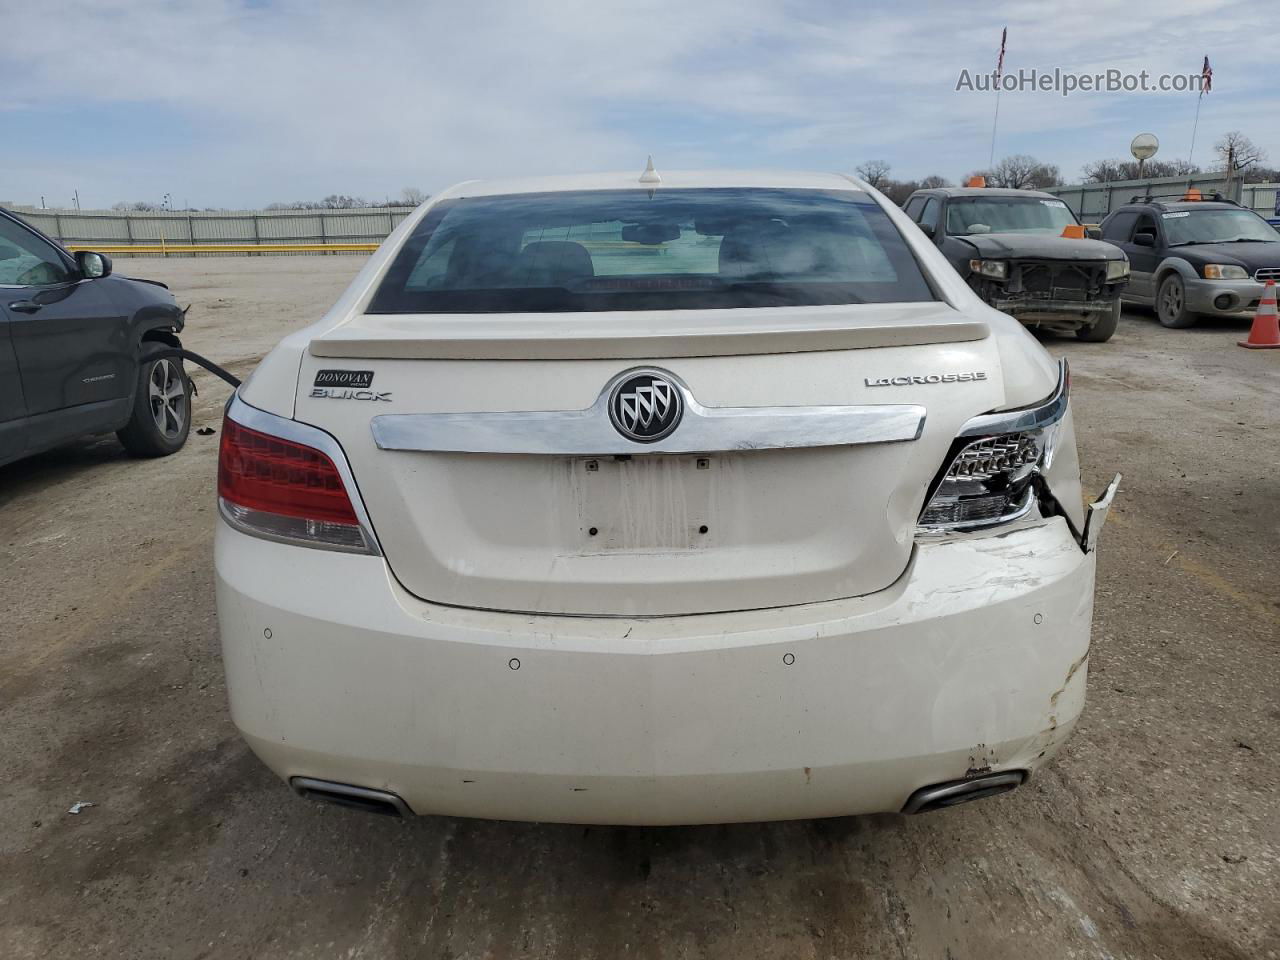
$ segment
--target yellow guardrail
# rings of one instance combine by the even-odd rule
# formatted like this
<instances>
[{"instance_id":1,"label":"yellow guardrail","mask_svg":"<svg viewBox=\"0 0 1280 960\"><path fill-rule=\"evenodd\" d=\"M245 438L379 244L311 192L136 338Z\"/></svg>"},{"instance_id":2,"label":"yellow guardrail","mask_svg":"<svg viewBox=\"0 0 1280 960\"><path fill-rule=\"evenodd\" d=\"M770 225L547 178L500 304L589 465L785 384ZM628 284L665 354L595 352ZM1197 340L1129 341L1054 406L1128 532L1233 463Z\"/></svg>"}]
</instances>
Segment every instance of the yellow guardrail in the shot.
<instances>
[{"instance_id":1,"label":"yellow guardrail","mask_svg":"<svg viewBox=\"0 0 1280 960\"><path fill-rule=\"evenodd\" d=\"M207 253L269 253L372 252L378 249L379 243L279 244L265 243L257 244L210 243L206 244L157 243L153 244L67 244L66 248L72 252L87 251L108 254L157 254L161 255Z\"/></svg>"}]
</instances>

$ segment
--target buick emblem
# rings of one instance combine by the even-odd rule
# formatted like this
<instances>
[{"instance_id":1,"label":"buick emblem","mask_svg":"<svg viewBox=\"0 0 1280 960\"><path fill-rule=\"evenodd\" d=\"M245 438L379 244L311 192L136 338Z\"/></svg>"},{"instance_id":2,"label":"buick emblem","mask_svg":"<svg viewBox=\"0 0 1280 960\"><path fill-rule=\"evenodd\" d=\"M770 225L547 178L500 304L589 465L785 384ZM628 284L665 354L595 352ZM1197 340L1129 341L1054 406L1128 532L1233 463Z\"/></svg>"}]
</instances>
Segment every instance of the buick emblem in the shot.
<instances>
[{"instance_id":1,"label":"buick emblem","mask_svg":"<svg viewBox=\"0 0 1280 960\"><path fill-rule=\"evenodd\" d=\"M626 438L639 443L653 443L670 435L679 424L683 411L683 400L678 387L661 373L645 371L632 374L615 386L609 400L609 416L615 428Z\"/></svg>"}]
</instances>

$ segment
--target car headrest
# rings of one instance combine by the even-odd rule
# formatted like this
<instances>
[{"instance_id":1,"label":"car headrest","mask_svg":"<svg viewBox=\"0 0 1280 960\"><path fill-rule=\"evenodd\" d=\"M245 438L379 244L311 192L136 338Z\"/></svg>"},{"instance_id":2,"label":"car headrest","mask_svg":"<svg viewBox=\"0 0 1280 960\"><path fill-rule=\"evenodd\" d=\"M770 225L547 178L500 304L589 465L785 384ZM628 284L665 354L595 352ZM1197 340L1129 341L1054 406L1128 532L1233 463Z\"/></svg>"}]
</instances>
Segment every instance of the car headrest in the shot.
<instances>
[{"instance_id":1,"label":"car headrest","mask_svg":"<svg viewBox=\"0 0 1280 960\"><path fill-rule=\"evenodd\" d=\"M538 241L529 244L522 250L512 272L511 283L516 286L568 286L581 281L593 278L595 274L590 254L582 244L569 241Z\"/></svg>"},{"instance_id":2,"label":"car headrest","mask_svg":"<svg viewBox=\"0 0 1280 960\"><path fill-rule=\"evenodd\" d=\"M722 238L719 249L719 272L722 277L730 279L746 279L757 277L775 276L780 273L778 261L785 251L789 229L784 223L772 221L739 224Z\"/></svg>"},{"instance_id":3,"label":"car headrest","mask_svg":"<svg viewBox=\"0 0 1280 960\"><path fill-rule=\"evenodd\" d=\"M514 257L514 238L509 245L494 241L494 237L482 236L459 236L454 243L454 248L449 258L443 287L447 289L485 289L504 285Z\"/></svg>"}]
</instances>

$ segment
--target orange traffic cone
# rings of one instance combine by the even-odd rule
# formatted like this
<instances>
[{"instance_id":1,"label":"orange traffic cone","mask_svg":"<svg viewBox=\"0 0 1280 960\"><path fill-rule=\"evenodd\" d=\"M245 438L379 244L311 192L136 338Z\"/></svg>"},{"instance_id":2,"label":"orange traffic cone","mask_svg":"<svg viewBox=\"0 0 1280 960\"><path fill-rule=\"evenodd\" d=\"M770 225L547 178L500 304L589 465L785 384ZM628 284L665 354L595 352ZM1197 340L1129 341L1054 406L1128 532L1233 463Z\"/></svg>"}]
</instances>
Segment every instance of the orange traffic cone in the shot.
<instances>
[{"instance_id":1,"label":"orange traffic cone","mask_svg":"<svg viewBox=\"0 0 1280 960\"><path fill-rule=\"evenodd\" d=\"M1277 304L1274 280L1267 280L1251 329L1248 340L1238 342L1240 346L1252 349L1280 348L1280 320L1277 313Z\"/></svg>"}]
</instances>

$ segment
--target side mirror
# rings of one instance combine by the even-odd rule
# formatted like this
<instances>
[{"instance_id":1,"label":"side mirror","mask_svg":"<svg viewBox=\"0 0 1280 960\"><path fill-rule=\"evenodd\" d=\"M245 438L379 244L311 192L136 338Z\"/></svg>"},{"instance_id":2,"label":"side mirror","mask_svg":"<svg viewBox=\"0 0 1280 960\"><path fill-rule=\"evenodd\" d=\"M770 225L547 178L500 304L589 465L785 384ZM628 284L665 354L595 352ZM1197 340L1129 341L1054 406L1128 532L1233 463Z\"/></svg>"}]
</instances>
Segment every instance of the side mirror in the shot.
<instances>
[{"instance_id":1,"label":"side mirror","mask_svg":"<svg viewBox=\"0 0 1280 960\"><path fill-rule=\"evenodd\" d=\"M108 276L112 273L112 264L110 258L105 255L93 252L81 251L75 254L76 263L81 276L86 279L96 279Z\"/></svg>"},{"instance_id":2,"label":"side mirror","mask_svg":"<svg viewBox=\"0 0 1280 960\"><path fill-rule=\"evenodd\" d=\"M1103 238L1101 226L1097 224L1086 224L1085 229L1086 237L1091 239L1100 240Z\"/></svg>"},{"instance_id":3,"label":"side mirror","mask_svg":"<svg viewBox=\"0 0 1280 960\"><path fill-rule=\"evenodd\" d=\"M918 224L919 228L925 235L931 239L934 239L936 235L936 231L933 225L921 223L922 224Z\"/></svg>"},{"instance_id":4,"label":"side mirror","mask_svg":"<svg viewBox=\"0 0 1280 960\"><path fill-rule=\"evenodd\" d=\"M1135 234L1133 241L1135 245L1154 248L1156 245L1156 239L1154 233L1143 232Z\"/></svg>"}]
</instances>

